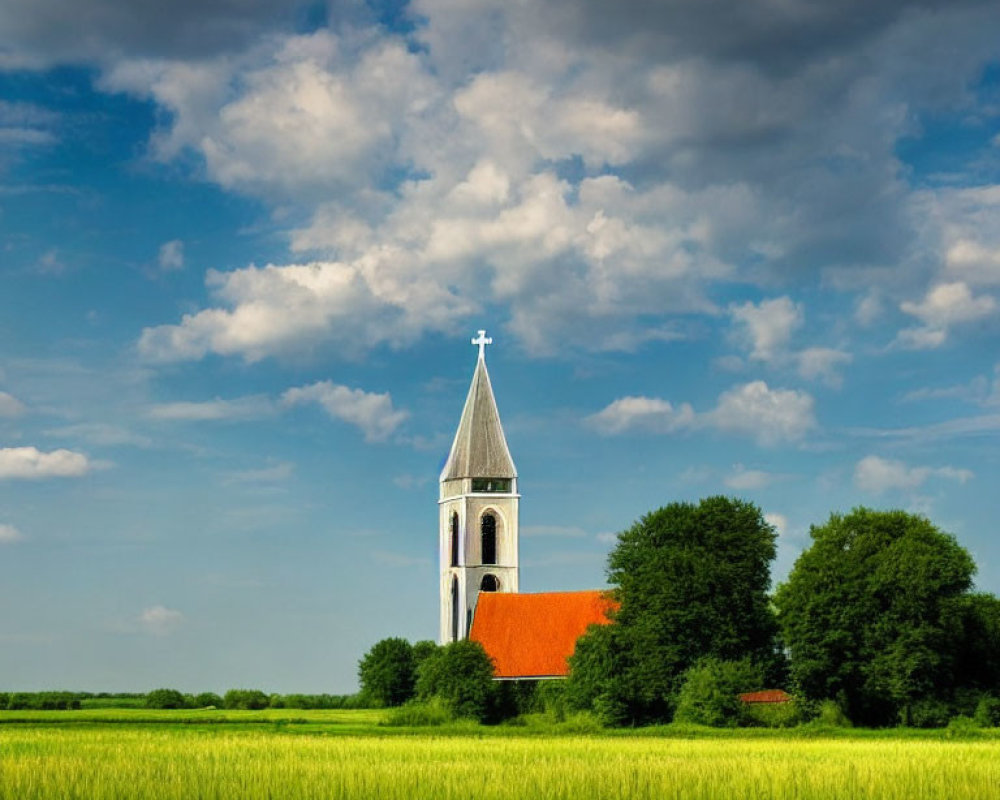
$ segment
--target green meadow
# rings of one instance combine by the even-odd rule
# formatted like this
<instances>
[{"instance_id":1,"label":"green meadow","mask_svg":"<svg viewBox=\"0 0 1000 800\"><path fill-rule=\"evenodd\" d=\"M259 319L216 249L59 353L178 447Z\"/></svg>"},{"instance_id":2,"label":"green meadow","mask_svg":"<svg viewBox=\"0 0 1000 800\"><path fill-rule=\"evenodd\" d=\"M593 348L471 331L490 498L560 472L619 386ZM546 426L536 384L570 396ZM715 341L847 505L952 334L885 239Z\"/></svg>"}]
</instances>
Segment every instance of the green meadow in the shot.
<instances>
[{"instance_id":1,"label":"green meadow","mask_svg":"<svg viewBox=\"0 0 1000 800\"><path fill-rule=\"evenodd\" d=\"M669 726L631 731L604 731L583 718L558 724L530 718L524 725L486 727L464 722L432 728L385 726L380 711L159 711L111 709L68 712L0 712L0 799L45 798L219 798L383 798L403 800L418 798L658 798L872 798L981 800L1000 796L1000 731L967 731L958 738L948 731L720 730Z\"/></svg>"}]
</instances>

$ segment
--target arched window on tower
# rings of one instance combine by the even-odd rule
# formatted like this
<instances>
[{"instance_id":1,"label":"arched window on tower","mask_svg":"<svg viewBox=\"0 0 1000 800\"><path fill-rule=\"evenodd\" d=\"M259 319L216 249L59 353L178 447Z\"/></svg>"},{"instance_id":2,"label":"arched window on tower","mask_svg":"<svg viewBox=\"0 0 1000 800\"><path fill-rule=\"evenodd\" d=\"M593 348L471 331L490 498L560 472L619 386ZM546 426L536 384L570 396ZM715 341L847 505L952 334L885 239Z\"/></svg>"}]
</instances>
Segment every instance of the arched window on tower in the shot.
<instances>
[{"instance_id":1,"label":"arched window on tower","mask_svg":"<svg viewBox=\"0 0 1000 800\"><path fill-rule=\"evenodd\" d=\"M450 562L452 567L458 566L459 560L459 520L457 512L451 515L450 528L451 535L450 542L451 557Z\"/></svg>"},{"instance_id":2,"label":"arched window on tower","mask_svg":"<svg viewBox=\"0 0 1000 800\"><path fill-rule=\"evenodd\" d=\"M496 520L493 514L487 513L481 518L481 546L482 564L492 565L497 563Z\"/></svg>"},{"instance_id":3,"label":"arched window on tower","mask_svg":"<svg viewBox=\"0 0 1000 800\"><path fill-rule=\"evenodd\" d=\"M459 595L457 578L453 578L451 588L451 604L452 608L451 619L451 637L452 641L458 641L459 637Z\"/></svg>"},{"instance_id":4,"label":"arched window on tower","mask_svg":"<svg viewBox=\"0 0 1000 800\"><path fill-rule=\"evenodd\" d=\"M499 591L499 582L496 576L491 574L486 574L482 579L480 587L480 591L485 592L495 592Z\"/></svg>"}]
</instances>

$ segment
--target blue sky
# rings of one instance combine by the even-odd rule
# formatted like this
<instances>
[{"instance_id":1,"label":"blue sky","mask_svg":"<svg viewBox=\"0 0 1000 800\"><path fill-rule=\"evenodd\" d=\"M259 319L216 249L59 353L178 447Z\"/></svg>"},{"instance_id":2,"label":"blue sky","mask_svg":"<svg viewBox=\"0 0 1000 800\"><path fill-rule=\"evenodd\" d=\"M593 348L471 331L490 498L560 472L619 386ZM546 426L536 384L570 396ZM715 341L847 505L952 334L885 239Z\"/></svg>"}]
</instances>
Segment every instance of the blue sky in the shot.
<instances>
[{"instance_id":1,"label":"blue sky","mask_svg":"<svg viewBox=\"0 0 1000 800\"><path fill-rule=\"evenodd\" d=\"M522 587L526 591L600 587L614 533L663 503L725 493L757 502L780 532L775 579L785 576L813 525L859 504L923 512L975 554L980 588L1000 592L997 483L1000 478L1000 9L995 2L777 4L754 0L515 4L485 0L415 0L408 4L66 0L0 0L0 601L0 687L108 690L260 688L279 691L353 691L358 657L381 637L434 638L437 622L437 474L446 456L476 359L475 330L494 336L487 359L522 491Z\"/></svg>"}]
</instances>

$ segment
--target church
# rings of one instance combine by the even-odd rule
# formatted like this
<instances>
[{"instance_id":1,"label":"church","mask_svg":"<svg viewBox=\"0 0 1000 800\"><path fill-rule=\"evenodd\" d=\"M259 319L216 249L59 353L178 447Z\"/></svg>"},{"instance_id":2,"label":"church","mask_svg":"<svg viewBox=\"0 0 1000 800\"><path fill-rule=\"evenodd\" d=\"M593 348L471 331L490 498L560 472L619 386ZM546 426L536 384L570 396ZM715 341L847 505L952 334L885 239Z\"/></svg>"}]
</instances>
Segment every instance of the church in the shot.
<instances>
[{"instance_id":1,"label":"church","mask_svg":"<svg viewBox=\"0 0 1000 800\"><path fill-rule=\"evenodd\" d=\"M517 472L507 444L486 365L485 347L493 342L481 329L472 344L478 346L478 359L450 453L440 476L439 517L440 599L440 642L444 644L466 638L479 642L494 661L496 678L504 680L562 678L568 674L567 659L590 624L608 624L607 612L614 604L604 591L519 593L519 488Z\"/></svg>"}]
</instances>

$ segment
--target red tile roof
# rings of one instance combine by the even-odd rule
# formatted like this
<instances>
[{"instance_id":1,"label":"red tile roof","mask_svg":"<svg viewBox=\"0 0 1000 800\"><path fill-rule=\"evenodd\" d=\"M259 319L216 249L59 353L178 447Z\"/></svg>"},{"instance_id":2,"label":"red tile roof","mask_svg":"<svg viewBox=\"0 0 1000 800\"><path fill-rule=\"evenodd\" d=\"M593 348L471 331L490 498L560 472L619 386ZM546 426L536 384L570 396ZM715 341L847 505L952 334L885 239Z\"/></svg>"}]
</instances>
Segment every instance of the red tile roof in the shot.
<instances>
[{"instance_id":1,"label":"red tile roof","mask_svg":"<svg viewBox=\"0 0 1000 800\"><path fill-rule=\"evenodd\" d=\"M778 689L772 689L740 694L740 700L745 703L780 703L792 701L793 697L785 691Z\"/></svg>"},{"instance_id":2,"label":"red tile roof","mask_svg":"<svg viewBox=\"0 0 1000 800\"><path fill-rule=\"evenodd\" d=\"M494 660L496 678L565 677L569 670L567 659L573 652L576 641L591 624L608 624L607 612L616 606L607 591L582 591L525 594L480 592L469 638L479 642Z\"/></svg>"}]
</instances>

